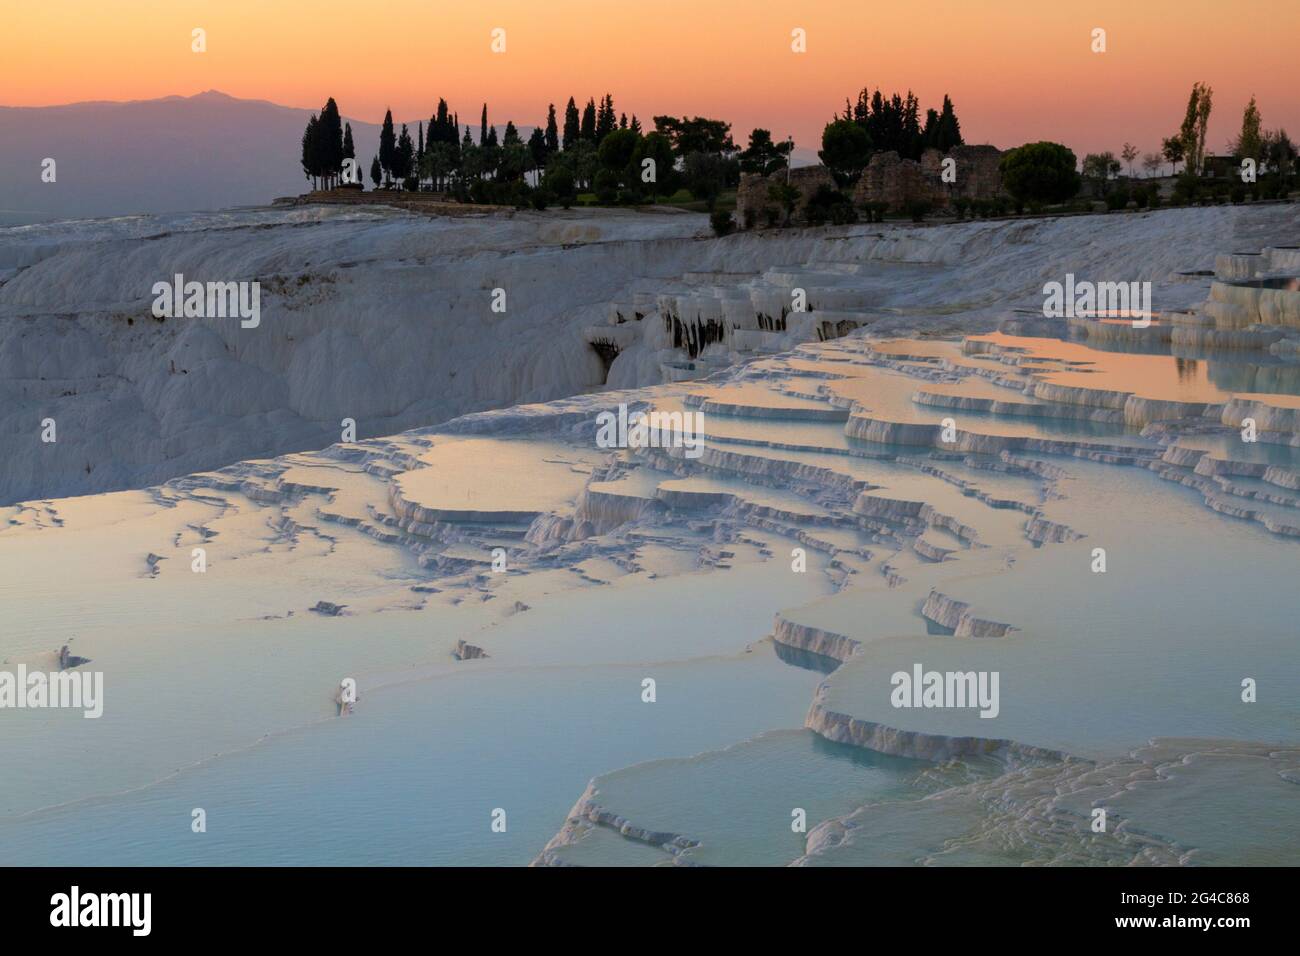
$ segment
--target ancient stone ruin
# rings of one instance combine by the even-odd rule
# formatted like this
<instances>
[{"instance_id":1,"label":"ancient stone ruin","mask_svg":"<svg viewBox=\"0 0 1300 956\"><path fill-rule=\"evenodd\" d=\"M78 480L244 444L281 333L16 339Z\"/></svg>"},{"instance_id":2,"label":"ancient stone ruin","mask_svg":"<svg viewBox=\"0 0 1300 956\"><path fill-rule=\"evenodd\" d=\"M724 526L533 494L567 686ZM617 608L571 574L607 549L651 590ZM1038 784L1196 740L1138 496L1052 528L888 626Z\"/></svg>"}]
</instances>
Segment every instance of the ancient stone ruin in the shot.
<instances>
[{"instance_id":1,"label":"ancient stone ruin","mask_svg":"<svg viewBox=\"0 0 1300 956\"><path fill-rule=\"evenodd\" d=\"M787 172L783 170L773 175L742 174L737 193L736 219L741 228L761 228L782 225L785 213L780 204L769 197L770 187L787 185ZM808 201L821 185L835 188L835 182L826 166L817 165L790 169L788 183L800 191L800 197L791 215L791 223L807 224L806 209Z\"/></svg>"},{"instance_id":2,"label":"ancient stone ruin","mask_svg":"<svg viewBox=\"0 0 1300 956\"><path fill-rule=\"evenodd\" d=\"M851 193L853 203L860 211L880 203L888 213L902 213L913 201L925 201L937 209L944 209L957 199L992 199L1001 193L1000 159L1003 152L990 145L961 145L943 153L935 149L926 150L919 161L901 158L895 151L875 153ZM737 221L743 228L763 228L782 224L785 212L769 196L770 186L784 184L786 179L783 171L770 177L748 174L742 175L737 194ZM791 223L807 224L806 209L808 201L821 185L836 186L829 171L821 165L790 170L790 184L801 191L800 198L793 211ZM950 165L952 182L944 182L945 162L948 158L954 161Z\"/></svg>"}]
</instances>

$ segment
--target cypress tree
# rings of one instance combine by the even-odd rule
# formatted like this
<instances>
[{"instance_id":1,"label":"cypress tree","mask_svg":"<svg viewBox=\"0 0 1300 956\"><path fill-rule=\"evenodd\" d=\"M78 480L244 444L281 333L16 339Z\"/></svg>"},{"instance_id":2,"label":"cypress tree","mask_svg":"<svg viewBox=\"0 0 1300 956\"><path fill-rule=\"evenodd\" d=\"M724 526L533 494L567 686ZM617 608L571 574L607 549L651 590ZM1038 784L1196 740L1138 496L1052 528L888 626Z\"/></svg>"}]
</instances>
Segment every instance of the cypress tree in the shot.
<instances>
[{"instance_id":1,"label":"cypress tree","mask_svg":"<svg viewBox=\"0 0 1300 956\"><path fill-rule=\"evenodd\" d=\"M486 145L488 133L488 124L486 103L483 104L481 119L480 145Z\"/></svg>"},{"instance_id":2,"label":"cypress tree","mask_svg":"<svg viewBox=\"0 0 1300 956\"><path fill-rule=\"evenodd\" d=\"M925 148L939 148L939 112L931 108L926 110L926 118L922 133L922 138Z\"/></svg>"},{"instance_id":3,"label":"cypress tree","mask_svg":"<svg viewBox=\"0 0 1300 956\"><path fill-rule=\"evenodd\" d=\"M312 182L312 189L316 188L316 180L319 170L317 155L318 149L318 137L317 132L319 125L318 118L314 113L309 119L303 134L301 142L301 164L306 178Z\"/></svg>"},{"instance_id":4,"label":"cypress tree","mask_svg":"<svg viewBox=\"0 0 1300 956\"><path fill-rule=\"evenodd\" d=\"M342 157L344 161L351 159L355 165L356 159L356 155L350 124L345 124L343 140ZM363 174L357 165L355 169L356 176L356 180L359 184L363 178Z\"/></svg>"},{"instance_id":5,"label":"cypress tree","mask_svg":"<svg viewBox=\"0 0 1300 956\"><path fill-rule=\"evenodd\" d=\"M390 181L394 173L394 166L397 148L397 141L393 126L391 110L387 110L381 130L378 158L381 166L385 174L386 180Z\"/></svg>"},{"instance_id":6,"label":"cypress tree","mask_svg":"<svg viewBox=\"0 0 1300 956\"><path fill-rule=\"evenodd\" d=\"M942 109L939 116L938 127L938 140L935 146L945 152L963 143L959 122L955 114L955 109L949 96L945 93Z\"/></svg>"},{"instance_id":7,"label":"cypress tree","mask_svg":"<svg viewBox=\"0 0 1300 956\"><path fill-rule=\"evenodd\" d=\"M545 135L540 128L534 128L527 145L535 168L542 168L545 164L550 151L547 146Z\"/></svg>"},{"instance_id":8,"label":"cypress tree","mask_svg":"<svg viewBox=\"0 0 1300 956\"><path fill-rule=\"evenodd\" d=\"M414 158L414 145L406 125L403 124L396 148L396 164L393 171L396 178L401 182L411 175Z\"/></svg>"},{"instance_id":9,"label":"cypress tree","mask_svg":"<svg viewBox=\"0 0 1300 956\"><path fill-rule=\"evenodd\" d=\"M580 138L590 142L594 142L596 138L596 108L594 100L589 98L588 104L584 107L582 115Z\"/></svg>"},{"instance_id":10,"label":"cypress tree","mask_svg":"<svg viewBox=\"0 0 1300 956\"><path fill-rule=\"evenodd\" d=\"M600 104L597 114L595 130L595 141L600 144L606 136L616 128L616 118L611 95L607 93Z\"/></svg>"},{"instance_id":11,"label":"cypress tree","mask_svg":"<svg viewBox=\"0 0 1300 956\"><path fill-rule=\"evenodd\" d=\"M320 172L327 188L335 184L344 159L342 122L335 100L330 97L321 112L318 124Z\"/></svg>"},{"instance_id":12,"label":"cypress tree","mask_svg":"<svg viewBox=\"0 0 1300 956\"><path fill-rule=\"evenodd\" d=\"M580 139L580 128L579 113L574 98L570 97L566 107L562 145L565 150L569 149Z\"/></svg>"},{"instance_id":13,"label":"cypress tree","mask_svg":"<svg viewBox=\"0 0 1300 956\"><path fill-rule=\"evenodd\" d=\"M370 177L376 188L379 186L382 176L379 159L377 155L372 158L372 162L370 168Z\"/></svg>"},{"instance_id":14,"label":"cypress tree","mask_svg":"<svg viewBox=\"0 0 1300 956\"><path fill-rule=\"evenodd\" d=\"M559 150L559 141L556 112L554 104L549 105L544 137L544 142L545 148L548 153L553 153Z\"/></svg>"}]
</instances>

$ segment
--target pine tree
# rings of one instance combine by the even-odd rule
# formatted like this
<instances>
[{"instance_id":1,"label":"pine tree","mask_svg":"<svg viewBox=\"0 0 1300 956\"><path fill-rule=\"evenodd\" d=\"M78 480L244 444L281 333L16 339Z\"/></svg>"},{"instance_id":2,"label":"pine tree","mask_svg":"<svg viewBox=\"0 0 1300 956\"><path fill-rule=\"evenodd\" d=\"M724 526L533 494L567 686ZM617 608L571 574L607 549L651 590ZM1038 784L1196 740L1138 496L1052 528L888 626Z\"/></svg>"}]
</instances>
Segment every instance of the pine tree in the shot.
<instances>
[{"instance_id":1,"label":"pine tree","mask_svg":"<svg viewBox=\"0 0 1300 956\"><path fill-rule=\"evenodd\" d=\"M559 147L559 140L557 126L557 120L555 107L553 103L549 105L544 138L545 149L549 153L554 153L558 151Z\"/></svg>"},{"instance_id":2,"label":"pine tree","mask_svg":"<svg viewBox=\"0 0 1300 956\"><path fill-rule=\"evenodd\" d=\"M633 114L629 128L639 134L642 132L642 128L636 115L637 114Z\"/></svg>"},{"instance_id":3,"label":"pine tree","mask_svg":"<svg viewBox=\"0 0 1300 956\"><path fill-rule=\"evenodd\" d=\"M381 167L385 174L385 180L390 183L394 172L394 164L396 160L397 140L393 125L391 110L387 110L381 129L378 157Z\"/></svg>"},{"instance_id":4,"label":"pine tree","mask_svg":"<svg viewBox=\"0 0 1300 956\"><path fill-rule=\"evenodd\" d=\"M596 126L597 120L595 103L593 99L589 99L588 104L584 107L582 115L580 139L594 143L596 136Z\"/></svg>"},{"instance_id":5,"label":"pine tree","mask_svg":"<svg viewBox=\"0 0 1300 956\"><path fill-rule=\"evenodd\" d=\"M580 126L579 113L574 98L570 97L566 107L562 145L565 150L569 150L580 139Z\"/></svg>"}]
</instances>

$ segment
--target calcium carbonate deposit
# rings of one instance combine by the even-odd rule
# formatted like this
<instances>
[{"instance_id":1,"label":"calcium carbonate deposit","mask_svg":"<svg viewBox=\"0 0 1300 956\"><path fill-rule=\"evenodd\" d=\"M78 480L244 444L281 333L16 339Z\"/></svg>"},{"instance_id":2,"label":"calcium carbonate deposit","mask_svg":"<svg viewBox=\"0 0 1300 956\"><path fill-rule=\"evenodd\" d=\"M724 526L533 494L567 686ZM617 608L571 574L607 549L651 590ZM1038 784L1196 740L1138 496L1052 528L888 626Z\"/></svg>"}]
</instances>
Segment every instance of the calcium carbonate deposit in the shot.
<instances>
[{"instance_id":1,"label":"calcium carbonate deposit","mask_svg":"<svg viewBox=\"0 0 1300 956\"><path fill-rule=\"evenodd\" d=\"M1300 539L1300 213L1287 204L919 227L871 226L704 238L698 217L572 214L445 220L382 212L257 211L0 230L0 432L5 439L0 538L7 624L0 649L7 663L50 667L64 643L104 672L103 714L17 710L0 725L0 749L25 772L0 784L0 857L12 863L861 864L1278 864L1300 853L1296 555ZM150 315L150 287L174 276L262 283L262 322ZM1153 315L1043 314L1045 284L1078 281L1149 282ZM652 412L702 424L701 444L598 442L601 420ZM190 838L195 807L205 809L209 831ZM44 418L57 422L57 442L40 440Z\"/></svg>"}]
</instances>

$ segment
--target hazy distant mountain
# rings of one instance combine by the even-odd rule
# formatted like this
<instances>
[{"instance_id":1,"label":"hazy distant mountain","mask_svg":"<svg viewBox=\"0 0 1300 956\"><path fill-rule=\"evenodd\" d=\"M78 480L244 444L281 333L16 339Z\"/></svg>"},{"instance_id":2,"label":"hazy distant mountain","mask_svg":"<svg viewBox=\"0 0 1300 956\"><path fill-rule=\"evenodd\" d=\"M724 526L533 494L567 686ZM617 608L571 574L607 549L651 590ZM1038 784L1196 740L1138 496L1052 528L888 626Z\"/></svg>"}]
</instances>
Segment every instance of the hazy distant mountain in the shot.
<instances>
[{"instance_id":1,"label":"hazy distant mountain","mask_svg":"<svg viewBox=\"0 0 1300 956\"><path fill-rule=\"evenodd\" d=\"M0 225L59 219L220 208L270 202L275 197L301 193L307 185L299 164L301 134L312 110L287 107L260 100L237 99L215 90L191 96L124 102L95 101L48 107L0 107ZM367 171L378 144L379 126L344 117L351 123L359 157ZM47 157L56 159L57 182L41 182L42 160ZM406 118L414 138L418 118ZM478 135L478 112L474 109L473 134ZM532 127L520 126L521 135L528 136Z\"/></svg>"}]
</instances>

